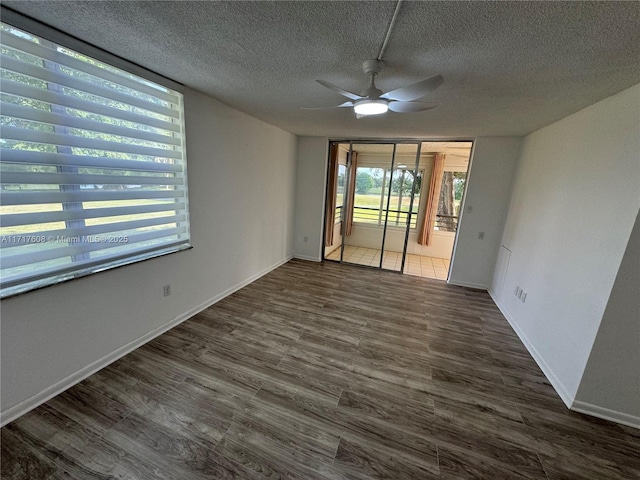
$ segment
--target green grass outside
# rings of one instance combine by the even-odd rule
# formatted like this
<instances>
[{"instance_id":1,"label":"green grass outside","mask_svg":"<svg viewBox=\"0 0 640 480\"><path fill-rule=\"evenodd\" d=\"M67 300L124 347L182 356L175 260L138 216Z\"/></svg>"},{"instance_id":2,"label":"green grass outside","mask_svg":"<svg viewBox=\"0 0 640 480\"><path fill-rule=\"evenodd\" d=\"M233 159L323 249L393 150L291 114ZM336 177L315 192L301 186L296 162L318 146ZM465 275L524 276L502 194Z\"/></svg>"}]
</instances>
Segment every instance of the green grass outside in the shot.
<instances>
[{"instance_id":1,"label":"green grass outside","mask_svg":"<svg viewBox=\"0 0 640 480\"><path fill-rule=\"evenodd\" d=\"M66 228L65 222L50 222L52 223L37 224L22 226L0 228L0 235L24 235L55 230L62 230ZM174 200L136 199L138 200L122 200L91 202L83 202L83 208L88 209L118 207L170 203ZM112 223L161 217L166 216L167 212L153 212L145 214L137 214L87 219L85 221L86 226L102 225ZM0 214L4 215L9 214L62 211L62 204L55 204L23 205L0 206ZM34 244L11 247L11 254L15 254L40 251L47 249L60 247L55 242L44 242ZM70 256L63 258L39 262L38 268L47 268L69 264L71 260ZM19 267L15 267L6 272L9 276L30 271L34 266L29 264ZM158 225L135 229L136 233L166 228L166 225ZM111 248L110 252L126 249L127 245Z\"/></svg>"},{"instance_id":2,"label":"green grass outside","mask_svg":"<svg viewBox=\"0 0 640 480\"><path fill-rule=\"evenodd\" d=\"M0 228L0 235L17 235L65 229L65 222L50 222L52 223L36 224L23 226L7 227ZM173 200L163 200L139 199L137 200L122 200L91 202L83 202L83 208L88 210L96 208L106 208L145 205L158 204L164 203L168 204L173 203ZM55 204L18 205L0 206L0 215L23 213L50 212L62 211L62 204L57 203ZM86 219L84 224L88 226L100 225L125 221L131 221L166 216L166 212L150 212L152 213L127 215ZM164 228L161 226L152 226L139 230L142 231Z\"/></svg>"},{"instance_id":3,"label":"green grass outside","mask_svg":"<svg viewBox=\"0 0 640 480\"><path fill-rule=\"evenodd\" d=\"M380 204L380 195L364 194L356 194L354 199L355 207L372 207L379 208ZM403 196L400 210L404 211L408 211L411 200L410 196ZM398 209L398 195L391 195L390 209L394 210ZM336 196L336 205L343 205L343 194L339 193ZM414 201L413 210L416 211L418 207L420 199L419 195L415 195ZM383 208L386 207L387 196L384 197Z\"/></svg>"},{"instance_id":4,"label":"green grass outside","mask_svg":"<svg viewBox=\"0 0 640 480\"><path fill-rule=\"evenodd\" d=\"M378 224L380 219L383 224L386 216L384 210L388 201L386 195L383 202L383 211L381 219L378 214L380 212L357 207L380 208L380 195L362 194L356 194L354 201L355 205L354 210L354 218L356 222ZM411 196L403 196L400 208L398 208L398 203L399 197L393 194L390 199L390 210L399 210L406 213L399 213L389 212L388 221L390 225L397 225L402 226L406 225L411 200ZM412 226L415 226L416 219L415 214L417 211L419 203L419 195L414 198L413 210L414 214L412 221Z\"/></svg>"}]
</instances>

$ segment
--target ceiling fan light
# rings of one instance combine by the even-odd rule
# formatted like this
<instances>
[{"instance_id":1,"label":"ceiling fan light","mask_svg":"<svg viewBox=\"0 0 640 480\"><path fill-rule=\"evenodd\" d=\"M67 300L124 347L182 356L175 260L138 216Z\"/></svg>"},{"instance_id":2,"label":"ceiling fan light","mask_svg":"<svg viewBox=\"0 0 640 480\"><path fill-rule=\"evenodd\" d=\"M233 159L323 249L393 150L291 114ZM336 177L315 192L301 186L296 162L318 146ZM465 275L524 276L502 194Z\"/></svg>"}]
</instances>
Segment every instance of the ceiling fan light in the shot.
<instances>
[{"instance_id":1,"label":"ceiling fan light","mask_svg":"<svg viewBox=\"0 0 640 480\"><path fill-rule=\"evenodd\" d=\"M355 103L354 108L355 113L361 115L377 115L382 114L388 111L389 107L387 101L382 99L365 99L359 101Z\"/></svg>"}]
</instances>

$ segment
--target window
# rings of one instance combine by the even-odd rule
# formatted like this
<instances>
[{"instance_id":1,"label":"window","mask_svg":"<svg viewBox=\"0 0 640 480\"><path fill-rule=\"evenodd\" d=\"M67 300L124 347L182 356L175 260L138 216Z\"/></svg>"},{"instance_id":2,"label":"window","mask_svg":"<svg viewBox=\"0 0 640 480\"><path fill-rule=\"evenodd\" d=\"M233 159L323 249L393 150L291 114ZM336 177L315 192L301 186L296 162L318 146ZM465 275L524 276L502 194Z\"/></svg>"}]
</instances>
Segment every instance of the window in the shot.
<instances>
[{"instance_id":1,"label":"window","mask_svg":"<svg viewBox=\"0 0 640 480\"><path fill-rule=\"evenodd\" d=\"M411 194L414 184L414 170L398 169L393 170L393 176L390 169L363 167L357 167L354 206L354 222L380 225L384 225L386 216L387 200L389 201L388 225L405 227L411 201ZM422 175L422 171L418 171L411 220L411 228L416 228L418 210L420 202L420 194ZM391 196L389 200L389 182L391 180Z\"/></svg>"},{"instance_id":2,"label":"window","mask_svg":"<svg viewBox=\"0 0 640 480\"><path fill-rule=\"evenodd\" d=\"M452 232L456 232L457 228L460 211L460 207L466 179L466 172L452 171L444 171L443 176L435 224L435 229L441 231Z\"/></svg>"},{"instance_id":3,"label":"window","mask_svg":"<svg viewBox=\"0 0 640 480\"><path fill-rule=\"evenodd\" d=\"M182 95L176 91L3 23L0 27L2 56L1 73L0 247L1 261L0 276L2 297L133 262L188 248L189 231Z\"/></svg>"}]
</instances>

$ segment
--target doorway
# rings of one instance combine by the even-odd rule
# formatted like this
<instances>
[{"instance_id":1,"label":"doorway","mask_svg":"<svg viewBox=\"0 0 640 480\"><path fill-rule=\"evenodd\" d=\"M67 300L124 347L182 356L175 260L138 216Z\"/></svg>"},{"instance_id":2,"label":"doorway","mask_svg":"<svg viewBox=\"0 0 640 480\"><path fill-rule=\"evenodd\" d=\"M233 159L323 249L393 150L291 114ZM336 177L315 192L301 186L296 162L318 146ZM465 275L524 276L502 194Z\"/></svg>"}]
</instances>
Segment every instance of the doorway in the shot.
<instances>
[{"instance_id":1,"label":"doorway","mask_svg":"<svg viewBox=\"0 0 640 480\"><path fill-rule=\"evenodd\" d=\"M471 155L472 141L431 142L427 141L344 141L330 143L330 151L325 220L325 241L324 256L326 260L384 269L417 276L447 280L466 183L466 176Z\"/></svg>"}]
</instances>

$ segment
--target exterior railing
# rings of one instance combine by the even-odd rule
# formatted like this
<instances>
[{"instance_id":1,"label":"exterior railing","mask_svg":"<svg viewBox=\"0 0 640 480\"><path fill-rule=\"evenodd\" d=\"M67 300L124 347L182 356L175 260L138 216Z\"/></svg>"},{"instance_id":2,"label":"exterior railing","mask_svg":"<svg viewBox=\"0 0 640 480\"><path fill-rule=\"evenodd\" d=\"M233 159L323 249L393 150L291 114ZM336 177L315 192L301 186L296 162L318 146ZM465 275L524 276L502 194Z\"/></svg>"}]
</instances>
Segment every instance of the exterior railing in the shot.
<instances>
[{"instance_id":1,"label":"exterior railing","mask_svg":"<svg viewBox=\"0 0 640 480\"><path fill-rule=\"evenodd\" d=\"M375 207L364 207L356 206L354 209L353 221L357 222L377 224L383 224L385 219L385 212L383 209L380 216L380 209ZM436 215L435 228L440 231L457 232L459 217L450 215ZM388 219L389 225L406 225L408 212L400 210L390 210ZM340 205L335 208L335 215L334 219L335 225L341 221L343 205ZM411 216L411 228L415 228L417 224L417 212L413 212Z\"/></svg>"},{"instance_id":2,"label":"exterior railing","mask_svg":"<svg viewBox=\"0 0 640 480\"><path fill-rule=\"evenodd\" d=\"M382 210L382 215L380 215L381 211L379 208L373 207L363 207L355 206L353 218L355 222L371 223L380 224L384 224L386 215L385 210ZM395 210L389 209L388 222L389 225L396 225L405 226L409 212L407 211ZM411 216L411 228L415 228L417 223L417 212L413 212Z\"/></svg>"}]
</instances>

